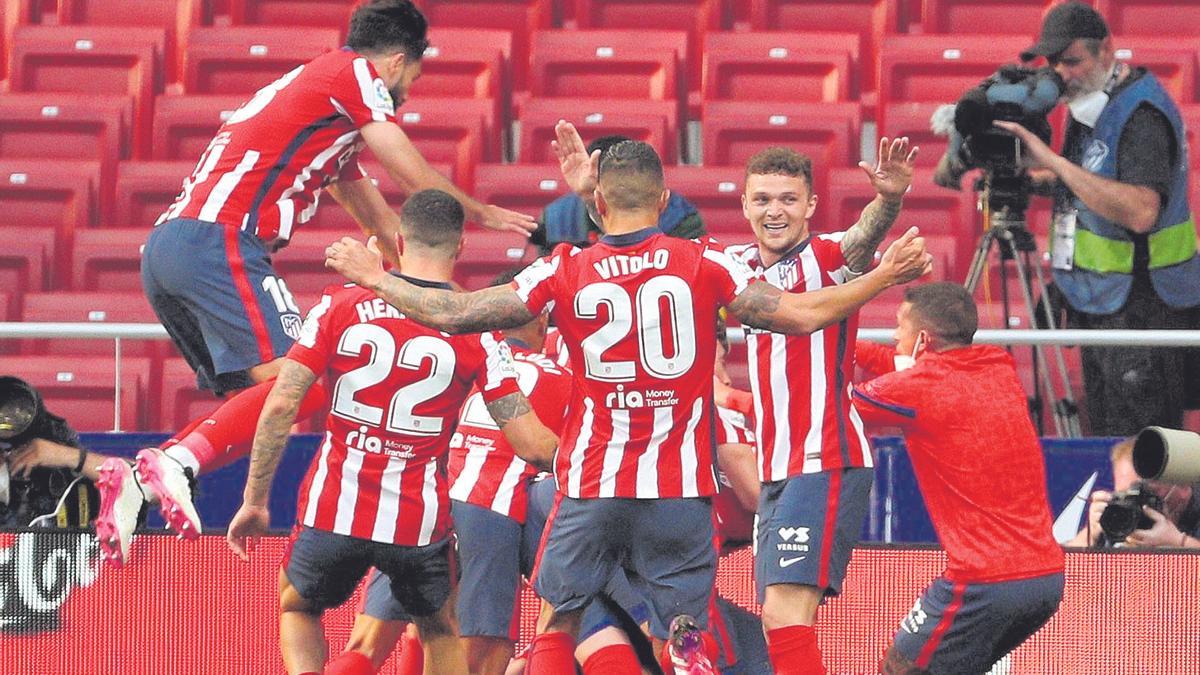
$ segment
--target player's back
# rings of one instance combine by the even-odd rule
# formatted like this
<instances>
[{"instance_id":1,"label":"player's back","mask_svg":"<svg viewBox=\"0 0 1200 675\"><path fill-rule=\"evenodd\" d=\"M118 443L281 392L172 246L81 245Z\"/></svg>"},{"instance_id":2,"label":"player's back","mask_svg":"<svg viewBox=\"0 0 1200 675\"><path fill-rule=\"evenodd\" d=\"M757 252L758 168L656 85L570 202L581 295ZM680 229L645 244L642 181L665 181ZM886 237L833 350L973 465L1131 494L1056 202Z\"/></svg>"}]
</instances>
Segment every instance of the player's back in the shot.
<instances>
[{"instance_id":1,"label":"player's back","mask_svg":"<svg viewBox=\"0 0 1200 675\"><path fill-rule=\"evenodd\" d=\"M603 237L599 243L585 250L561 246L552 255L532 265L513 282L519 294L533 310L552 304L552 318L563 336L576 383L567 422L556 461L556 480L569 497L701 497L715 493L712 451L712 382L718 310L744 288L749 274L724 253L699 242L669 238L649 229L629 234Z\"/></svg>"},{"instance_id":2,"label":"player's back","mask_svg":"<svg viewBox=\"0 0 1200 675\"><path fill-rule=\"evenodd\" d=\"M482 391L471 394L463 405L456 430L451 440L447 470L451 498L502 513L520 522L525 520L527 499L523 483L539 473L536 468L519 458L488 410ZM561 435L572 385L570 372L544 354L513 346L513 364L519 387L528 399L539 420L557 435Z\"/></svg>"},{"instance_id":3,"label":"player's back","mask_svg":"<svg viewBox=\"0 0 1200 675\"><path fill-rule=\"evenodd\" d=\"M517 391L507 350L492 334L450 336L412 321L369 291L351 284L329 288L308 316L299 340L287 356L326 376L332 399L323 442L302 491L299 513L303 524L348 535L412 545L427 543L446 531L446 483L436 461L445 453L461 405L477 382L484 391Z\"/></svg>"},{"instance_id":4,"label":"player's back","mask_svg":"<svg viewBox=\"0 0 1200 675\"><path fill-rule=\"evenodd\" d=\"M394 119L394 105L386 87L365 57L345 49L325 54L285 74L256 93L226 120L206 149L175 203L160 217L160 222L177 217L192 218L250 230L266 241L279 246L290 238L294 227L307 221L316 210L318 191L337 178L352 179L363 177L355 156L363 146L358 129L369 122Z\"/></svg>"}]
</instances>

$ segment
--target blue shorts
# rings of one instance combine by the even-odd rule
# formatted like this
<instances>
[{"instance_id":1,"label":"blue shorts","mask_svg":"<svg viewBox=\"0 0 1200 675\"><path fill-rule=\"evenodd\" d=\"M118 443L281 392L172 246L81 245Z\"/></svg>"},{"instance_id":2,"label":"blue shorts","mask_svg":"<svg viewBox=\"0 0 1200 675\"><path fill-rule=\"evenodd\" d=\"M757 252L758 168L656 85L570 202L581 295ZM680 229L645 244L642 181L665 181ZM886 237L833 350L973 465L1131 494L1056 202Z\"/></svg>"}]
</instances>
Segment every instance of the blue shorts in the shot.
<instances>
[{"instance_id":1,"label":"blue shorts","mask_svg":"<svg viewBox=\"0 0 1200 675\"><path fill-rule=\"evenodd\" d=\"M709 600L715 586L716 554L714 549L711 501L707 499L575 499L559 495L545 532L534 582L535 591L558 611L580 611L609 585L615 575L623 571L633 589L650 607L649 627L653 635L666 640L671 619L678 614L689 614L706 628Z\"/></svg>"},{"instance_id":2,"label":"blue shorts","mask_svg":"<svg viewBox=\"0 0 1200 675\"><path fill-rule=\"evenodd\" d=\"M901 623L892 647L918 667L930 673L983 673L1041 628L1055 613L1061 601L1064 587L1064 574L1057 573L1018 581L971 584L957 584L943 577L934 580Z\"/></svg>"},{"instance_id":3,"label":"blue shorts","mask_svg":"<svg viewBox=\"0 0 1200 675\"><path fill-rule=\"evenodd\" d=\"M437 612L449 596L451 586L448 539L424 546L399 546L351 537L301 526L293 535L284 562L284 571L289 581L302 597L321 610L341 605L352 595L358 584L373 565L391 582L387 586L391 600L410 616L428 616Z\"/></svg>"},{"instance_id":4,"label":"blue shorts","mask_svg":"<svg viewBox=\"0 0 1200 675\"><path fill-rule=\"evenodd\" d=\"M253 384L245 370L284 355L298 335L302 322L300 312L284 281L275 273L263 242L251 233L208 222L189 219L172 219L152 229L143 251L141 271L142 283L147 299L171 337L197 375L198 385L219 394Z\"/></svg>"},{"instance_id":5,"label":"blue shorts","mask_svg":"<svg viewBox=\"0 0 1200 675\"><path fill-rule=\"evenodd\" d=\"M766 586L778 584L801 584L823 589L826 595L837 595L840 591L853 547L859 540L868 510L874 471L869 468L850 468L794 476L784 480L763 484L761 488L756 529L755 576L759 602L763 601Z\"/></svg>"},{"instance_id":6,"label":"blue shorts","mask_svg":"<svg viewBox=\"0 0 1200 675\"><path fill-rule=\"evenodd\" d=\"M542 530L537 522L533 529L528 529L510 518L489 509L457 501L450 501L456 535L460 566L460 590L456 602L456 613L459 623L459 634L465 637L478 636L515 639L518 625L514 618L514 609L522 575L531 572ZM541 481L549 484L553 492L553 481Z\"/></svg>"}]
</instances>

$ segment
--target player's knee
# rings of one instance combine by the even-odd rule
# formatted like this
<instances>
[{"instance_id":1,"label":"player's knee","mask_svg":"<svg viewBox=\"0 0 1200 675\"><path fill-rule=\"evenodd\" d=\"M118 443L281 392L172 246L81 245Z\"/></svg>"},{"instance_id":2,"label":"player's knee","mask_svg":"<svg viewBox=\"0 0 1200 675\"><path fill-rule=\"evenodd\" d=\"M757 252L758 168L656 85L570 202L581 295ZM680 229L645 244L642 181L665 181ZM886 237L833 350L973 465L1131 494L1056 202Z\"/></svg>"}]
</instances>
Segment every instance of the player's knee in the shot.
<instances>
[{"instance_id":1,"label":"player's knee","mask_svg":"<svg viewBox=\"0 0 1200 675\"><path fill-rule=\"evenodd\" d=\"M928 675L928 671L919 667L905 656L893 644L888 650L881 665L881 672L885 675Z\"/></svg>"},{"instance_id":2,"label":"player's knee","mask_svg":"<svg viewBox=\"0 0 1200 675\"><path fill-rule=\"evenodd\" d=\"M284 357L280 357L247 369L247 373L251 380L256 383L262 383L277 377L284 361Z\"/></svg>"},{"instance_id":3,"label":"player's knee","mask_svg":"<svg viewBox=\"0 0 1200 675\"><path fill-rule=\"evenodd\" d=\"M792 625L813 625L817 609L823 596L822 590L812 586L798 584L775 584L766 588L762 610L762 623L767 630Z\"/></svg>"},{"instance_id":4,"label":"player's knee","mask_svg":"<svg viewBox=\"0 0 1200 675\"><path fill-rule=\"evenodd\" d=\"M311 602L303 597L287 578L281 569L279 586L280 612L299 612L318 616L322 613L321 609Z\"/></svg>"},{"instance_id":5,"label":"player's knee","mask_svg":"<svg viewBox=\"0 0 1200 675\"><path fill-rule=\"evenodd\" d=\"M355 651L366 655L377 668L381 667L395 648L407 624L401 621L392 621L380 619L363 614L359 614L356 618L350 635L344 651Z\"/></svg>"}]
</instances>

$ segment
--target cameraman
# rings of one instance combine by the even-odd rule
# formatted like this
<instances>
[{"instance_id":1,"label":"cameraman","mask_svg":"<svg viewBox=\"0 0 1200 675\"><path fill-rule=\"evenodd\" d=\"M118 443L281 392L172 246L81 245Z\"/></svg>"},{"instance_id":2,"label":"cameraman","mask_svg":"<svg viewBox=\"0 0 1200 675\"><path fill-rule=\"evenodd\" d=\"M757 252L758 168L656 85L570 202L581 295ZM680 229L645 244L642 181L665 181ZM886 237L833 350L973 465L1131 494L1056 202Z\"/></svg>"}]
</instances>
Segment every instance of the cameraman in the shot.
<instances>
[{"instance_id":1,"label":"cameraman","mask_svg":"<svg viewBox=\"0 0 1200 675\"><path fill-rule=\"evenodd\" d=\"M1051 253L1055 281L1066 301L1068 324L1077 328L1114 329L1183 329L1196 325L1195 307L1200 301L1200 260L1197 256L1195 228L1188 206L1187 147L1179 111L1159 81L1144 69L1116 61L1113 43L1103 16L1085 4L1071 2L1057 6L1046 15L1038 43L1020 55L1026 61L1043 55L1063 80L1070 117L1061 157L1030 131L1015 122L994 122L1020 139L1032 168L1049 170L1055 198ZM1185 350L1130 347L1082 348L1085 389L1092 435L1127 436L1150 424L1179 428L1185 401Z\"/></svg>"}]
</instances>

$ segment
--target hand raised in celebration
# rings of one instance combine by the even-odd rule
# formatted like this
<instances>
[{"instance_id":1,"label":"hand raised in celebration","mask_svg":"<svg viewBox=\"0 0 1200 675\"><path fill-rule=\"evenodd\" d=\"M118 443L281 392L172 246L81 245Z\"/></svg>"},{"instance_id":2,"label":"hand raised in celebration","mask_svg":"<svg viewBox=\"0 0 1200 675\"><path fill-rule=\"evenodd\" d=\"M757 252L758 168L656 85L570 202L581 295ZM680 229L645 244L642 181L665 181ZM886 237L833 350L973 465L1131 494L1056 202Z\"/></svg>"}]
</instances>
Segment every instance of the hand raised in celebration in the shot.
<instances>
[{"instance_id":1,"label":"hand raised in celebration","mask_svg":"<svg viewBox=\"0 0 1200 675\"><path fill-rule=\"evenodd\" d=\"M580 135L573 124L561 119L555 126L556 139L550 143L560 165L560 170L569 187L579 196L586 198L591 196L597 184L600 153L599 149L589 155Z\"/></svg>"},{"instance_id":2,"label":"hand raised in celebration","mask_svg":"<svg viewBox=\"0 0 1200 675\"><path fill-rule=\"evenodd\" d=\"M890 139L881 136L876 166L872 167L867 162L860 162L858 165L867 175L877 193L884 198L899 200L910 187L916 158L919 148L915 146L910 147L908 137Z\"/></svg>"}]
</instances>

